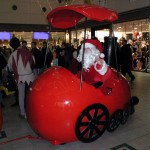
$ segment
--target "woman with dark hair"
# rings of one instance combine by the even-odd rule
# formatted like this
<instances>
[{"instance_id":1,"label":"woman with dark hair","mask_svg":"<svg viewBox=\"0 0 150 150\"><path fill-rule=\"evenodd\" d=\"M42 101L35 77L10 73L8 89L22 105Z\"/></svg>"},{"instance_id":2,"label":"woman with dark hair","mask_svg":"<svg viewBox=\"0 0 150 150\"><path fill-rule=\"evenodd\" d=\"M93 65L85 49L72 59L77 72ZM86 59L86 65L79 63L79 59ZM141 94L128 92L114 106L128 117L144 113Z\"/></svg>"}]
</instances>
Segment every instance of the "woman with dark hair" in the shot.
<instances>
[{"instance_id":1,"label":"woman with dark hair","mask_svg":"<svg viewBox=\"0 0 150 150\"><path fill-rule=\"evenodd\" d=\"M11 47L12 47L14 51L20 46L20 42L18 38L14 37L10 40L10 43L9 43Z\"/></svg>"}]
</instances>

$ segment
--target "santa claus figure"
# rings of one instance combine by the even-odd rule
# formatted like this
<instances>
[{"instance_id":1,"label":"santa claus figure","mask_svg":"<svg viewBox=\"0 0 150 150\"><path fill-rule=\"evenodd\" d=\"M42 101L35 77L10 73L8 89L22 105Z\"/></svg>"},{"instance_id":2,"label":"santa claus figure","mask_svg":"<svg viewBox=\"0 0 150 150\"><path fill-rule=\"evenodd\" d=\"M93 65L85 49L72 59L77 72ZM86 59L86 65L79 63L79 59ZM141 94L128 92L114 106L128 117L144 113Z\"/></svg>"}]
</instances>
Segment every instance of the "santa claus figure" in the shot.
<instances>
[{"instance_id":1,"label":"santa claus figure","mask_svg":"<svg viewBox=\"0 0 150 150\"><path fill-rule=\"evenodd\" d=\"M84 81L90 84L93 84L100 81L100 82L104 82L111 74L111 70L106 63L104 59L104 55L105 56L102 52L103 51L102 46L99 40L95 39L86 39L84 43L82 45L78 55L77 60L82 63L83 70L82 73L82 77L83 81ZM85 48L84 53L84 58L83 55L83 48ZM83 61L81 60L84 59ZM79 75L78 76L79 78Z\"/></svg>"}]
</instances>

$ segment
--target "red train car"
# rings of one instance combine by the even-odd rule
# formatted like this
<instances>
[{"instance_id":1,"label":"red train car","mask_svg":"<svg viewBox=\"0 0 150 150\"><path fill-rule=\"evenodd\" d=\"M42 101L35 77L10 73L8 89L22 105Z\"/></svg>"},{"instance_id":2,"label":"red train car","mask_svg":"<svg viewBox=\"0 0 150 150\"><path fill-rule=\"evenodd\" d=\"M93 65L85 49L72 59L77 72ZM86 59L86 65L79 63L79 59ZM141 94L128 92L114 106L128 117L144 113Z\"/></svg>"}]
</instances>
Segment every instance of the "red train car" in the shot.
<instances>
[{"instance_id":1,"label":"red train car","mask_svg":"<svg viewBox=\"0 0 150 150\"><path fill-rule=\"evenodd\" d=\"M134 113L134 106L138 101L138 97L131 97L130 88L126 79L119 73L112 69L112 73L107 80L97 87L89 84L83 81L82 84L82 88L80 88L80 80L74 75L63 67L57 66L59 67L52 67L44 71L33 83L28 93L27 100L27 118L29 123L34 131L39 135L50 142L55 145L79 140L86 143L95 141L97 139L103 134L106 129L110 132L114 131L121 124L125 124L130 114ZM112 22L118 18L117 13L111 10L97 6L89 5L72 5L70 6L64 6L56 8L48 14L48 20L51 25L56 28L67 28L75 26L76 22L80 21L84 17L94 20L101 21L108 21Z\"/></svg>"}]
</instances>

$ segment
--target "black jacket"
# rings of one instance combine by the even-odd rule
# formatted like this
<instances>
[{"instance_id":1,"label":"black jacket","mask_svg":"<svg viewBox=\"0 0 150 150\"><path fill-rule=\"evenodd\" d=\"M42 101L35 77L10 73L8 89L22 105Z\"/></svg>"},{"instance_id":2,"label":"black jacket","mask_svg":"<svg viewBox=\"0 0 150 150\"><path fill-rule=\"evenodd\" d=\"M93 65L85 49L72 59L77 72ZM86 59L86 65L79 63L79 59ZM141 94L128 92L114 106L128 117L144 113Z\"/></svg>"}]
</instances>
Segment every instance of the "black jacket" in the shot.
<instances>
[{"instance_id":1,"label":"black jacket","mask_svg":"<svg viewBox=\"0 0 150 150\"><path fill-rule=\"evenodd\" d=\"M0 53L0 69L3 69L5 66L6 68L7 62L5 58L1 52Z\"/></svg>"}]
</instances>

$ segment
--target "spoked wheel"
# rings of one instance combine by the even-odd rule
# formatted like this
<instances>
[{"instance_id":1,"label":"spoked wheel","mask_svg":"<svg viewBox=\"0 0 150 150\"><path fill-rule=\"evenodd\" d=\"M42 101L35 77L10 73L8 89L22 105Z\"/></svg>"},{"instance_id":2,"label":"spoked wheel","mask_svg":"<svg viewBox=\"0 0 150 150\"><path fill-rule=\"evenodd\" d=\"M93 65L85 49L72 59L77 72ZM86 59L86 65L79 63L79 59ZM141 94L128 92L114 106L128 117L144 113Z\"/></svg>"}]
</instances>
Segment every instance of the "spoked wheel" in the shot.
<instances>
[{"instance_id":1,"label":"spoked wheel","mask_svg":"<svg viewBox=\"0 0 150 150\"><path fill-rule=\"evenodd\" d=\"M109 118L109 114L107 108L104 106L100 104L93 104L84 109L83 111L78 118L76 123L75 130L77 138L81 141L86 143L95 141L97 139L102 135L107 127L108 122Z\"/></svg>"},{"instance_id":2,"label":"spoked wheel","mask_svg":"<svg viewBox=\"0 0 150 150\"><path fill-rule=\"evenodd\" d=\"M122 119L122 111L120 110L118 110L114 112L111 117L108 125L107 130L110 132L112 132L116 130L120 124Z\"/></svg>"},{"instance_id":3,"label":"spoked wheel","mask_svg":"<svg viewBox=\"0 0 150 150\"><path fill-rule=\"evenodd\" d=\"M121 119L121 124L125 124L127 121L129 117L131 110L131 105L129 104L128 103L123 111L122 120Z\"/></svg>"}]
</instances>

